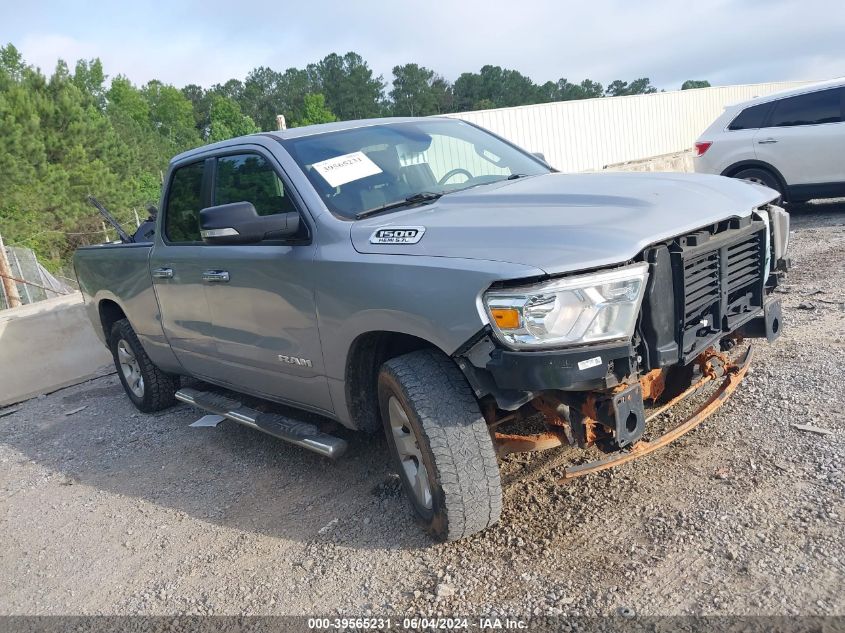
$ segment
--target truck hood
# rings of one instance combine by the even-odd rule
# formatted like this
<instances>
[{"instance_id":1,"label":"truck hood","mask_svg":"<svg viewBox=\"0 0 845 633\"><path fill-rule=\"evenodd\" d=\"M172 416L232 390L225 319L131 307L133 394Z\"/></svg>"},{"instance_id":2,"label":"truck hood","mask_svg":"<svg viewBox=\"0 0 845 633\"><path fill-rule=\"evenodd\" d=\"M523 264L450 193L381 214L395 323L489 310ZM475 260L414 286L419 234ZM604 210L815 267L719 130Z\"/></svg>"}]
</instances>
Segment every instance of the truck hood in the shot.
<instances>
[{"instance_id":1,"label":"truck hood","mask_svg":"<svg viewBox=\"0 0 845 633\"><path fill-rule=\"evenodd\" d=\"M491 184L449 194L432 204L371 217L351 224L351 239L357 252L492 260L536 267L551 275L622 263L629 260L650 244L685 233L731 217L747 217L756 208L776 198L777 192L759 185L718 176L697 174L604 172L579 174L551 174ZM400 229L404 227L425 227L423 237L415 244L373 244L370 238L377 229Z\"/></svg>"}]
</instances>

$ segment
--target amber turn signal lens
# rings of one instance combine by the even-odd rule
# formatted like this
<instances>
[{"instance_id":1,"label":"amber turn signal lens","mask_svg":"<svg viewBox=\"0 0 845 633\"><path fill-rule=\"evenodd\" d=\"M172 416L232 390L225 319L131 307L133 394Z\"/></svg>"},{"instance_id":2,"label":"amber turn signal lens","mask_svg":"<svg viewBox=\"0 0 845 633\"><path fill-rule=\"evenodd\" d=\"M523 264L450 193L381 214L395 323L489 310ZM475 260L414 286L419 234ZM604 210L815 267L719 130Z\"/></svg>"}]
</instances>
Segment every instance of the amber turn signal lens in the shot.
<instances>
[{"instance_id":1,"label":"amber turn signal lens","mask_svg":"<svg viewBox=\"0 0 845 633\"><path fill-rule=\"evenodd\" d=\"M520 321L519 313L516 309L512 309L493 308L491 313L497 325L501 329L518 329Z\"/></svg>"}]
</instances>

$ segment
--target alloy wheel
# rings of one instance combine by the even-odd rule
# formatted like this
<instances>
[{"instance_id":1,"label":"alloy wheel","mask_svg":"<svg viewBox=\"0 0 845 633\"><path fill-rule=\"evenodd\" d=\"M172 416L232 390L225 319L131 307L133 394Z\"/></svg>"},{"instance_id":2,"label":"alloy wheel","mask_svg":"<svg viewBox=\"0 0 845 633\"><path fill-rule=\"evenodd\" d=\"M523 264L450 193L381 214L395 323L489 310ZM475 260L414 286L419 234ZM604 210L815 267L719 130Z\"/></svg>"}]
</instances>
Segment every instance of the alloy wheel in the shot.
<instances>
[{"instance_id":1,"label":"alloy wheel","mask_svg":"<svg viewBox=\"0 0 845 633\"><path fill-rule=\"evenodd\" d=\"M426 509L432 509L432 494L427 469L423 461L416 437L409 421L408 416L401 404L395 396L391 396L388 402L388 417L393 439L397 450L404 475L407 479L418 503Z\"/></svg>"},{"instance_id":2,"label":"alloy wheel","mask_svg":"<svg viewBox=\"0 0 845 633\"><path fill-rule=\"evenodd\" d=\"M144 381L141 373L141 369L137 359L127 341L121 339L117 345L117 353L119 365L127 385L134 395L139 398L143 398L144 394Z\"/></svg>"}]
</instances>

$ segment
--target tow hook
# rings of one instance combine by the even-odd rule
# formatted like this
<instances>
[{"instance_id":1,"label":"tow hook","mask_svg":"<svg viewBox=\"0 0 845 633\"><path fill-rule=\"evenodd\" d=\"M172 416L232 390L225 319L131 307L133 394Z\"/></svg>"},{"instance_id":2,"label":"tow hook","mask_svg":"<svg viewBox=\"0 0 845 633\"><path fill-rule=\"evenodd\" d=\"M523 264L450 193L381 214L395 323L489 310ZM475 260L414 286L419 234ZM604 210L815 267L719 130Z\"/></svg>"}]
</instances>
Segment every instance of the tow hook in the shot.
<instances>
[{"instance_id":1,"label":"tow hook","mask_svg":"<svg viewBox=\"0 0 845 633\"><path fill-rule=\"evenodd\" d=\"M643 403L643 392L641 384L637 382L612 393L607 398L597 399L593 393L589 395L583 409L583 413L592 419L614 432L613 436L620 449L637 441L645 431L646 418Z\"/></svg>"}]
</instances>

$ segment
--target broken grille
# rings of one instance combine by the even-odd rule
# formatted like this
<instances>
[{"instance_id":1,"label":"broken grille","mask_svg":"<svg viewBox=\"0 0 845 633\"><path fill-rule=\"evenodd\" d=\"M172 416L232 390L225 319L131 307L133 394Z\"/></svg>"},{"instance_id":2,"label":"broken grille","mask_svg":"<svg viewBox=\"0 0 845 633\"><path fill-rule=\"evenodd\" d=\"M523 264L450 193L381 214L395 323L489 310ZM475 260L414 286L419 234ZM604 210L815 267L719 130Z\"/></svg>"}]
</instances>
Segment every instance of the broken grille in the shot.
<instances>
[{"instance_id":1,"label":"broken grille","mask_svg":"<svg viewBox=\"0 0 845 633\"><path fill-rule=\"evenodd\" d=\"M678 340L681 346L681 359L685 364L725 332L730 332L756 313L762 307L763 293L765 231L755 225L754 229L729 230L719 234L697 233L680 239L673 254L674 266L677 272L676 283L680 280L680 288L676 287L678 302Z\"/></svg>"}]
</instances>

